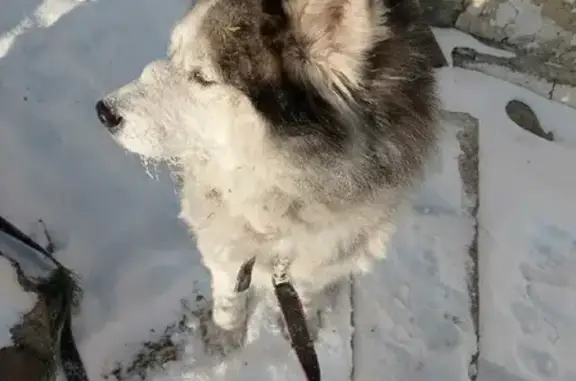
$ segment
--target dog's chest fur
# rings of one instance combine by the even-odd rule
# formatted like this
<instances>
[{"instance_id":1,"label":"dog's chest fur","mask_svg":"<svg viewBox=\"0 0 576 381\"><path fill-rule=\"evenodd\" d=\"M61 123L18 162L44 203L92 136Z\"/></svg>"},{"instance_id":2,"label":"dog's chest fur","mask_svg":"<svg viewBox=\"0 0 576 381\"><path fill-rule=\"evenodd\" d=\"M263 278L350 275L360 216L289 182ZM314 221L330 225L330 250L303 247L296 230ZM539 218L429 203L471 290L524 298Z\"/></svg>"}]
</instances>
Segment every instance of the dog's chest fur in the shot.
<instances>
[{"instance_id":1,"label":"dog's chest fur","mask_svg":"<svg viewBox=\"0 0 576 381\"><path fill-rule=\"evenodd\" d=\"M336 278L354 269L368 269L371 258L383 255L385 241L389 233L387 223L397 204L397 192L388 190L377 196L377 202L340 205L321 201L311 195L301 181L301 173L291 168L281 158L265 154L262 150L258 153L244 154L215 150L201 155L183 176L182 193L182 217L195 232L203 255L214 260L241 263L257 255L259 267L271 270L272 259L276 254L286 256L292 260L291 271L293 277L309 279L319 268L328 279Z\"/></svg>"}]
</instances>

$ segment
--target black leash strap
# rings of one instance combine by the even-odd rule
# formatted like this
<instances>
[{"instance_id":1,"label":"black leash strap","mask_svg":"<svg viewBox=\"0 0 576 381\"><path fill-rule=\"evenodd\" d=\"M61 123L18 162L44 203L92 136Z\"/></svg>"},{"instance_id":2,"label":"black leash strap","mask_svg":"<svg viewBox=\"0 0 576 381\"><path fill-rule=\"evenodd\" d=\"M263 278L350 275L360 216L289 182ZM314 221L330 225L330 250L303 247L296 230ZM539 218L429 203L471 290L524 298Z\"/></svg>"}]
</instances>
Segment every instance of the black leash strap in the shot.
<instances>
[{"instance_id":1,"label":"black leash strap","mask_svg":"<svg viewBox=\"0 0 576 381\"><path fill-rule=\"evenodd\" d=\"M307 381L321 381L321 373L318 358L314 346L309 333L303 308L299 296L289 280L287 269L289 263L278 258L274 267L274 274L272 280L276 296L286 323L292 346L294 350L306 376ZM235 290L241 292L249 288L251 281L251 276L255 261L255 257L242 264L238 274Z\"/></svg>"},{"instance_id":2,"label":"black leash strap","mask_svg":"<svg viewBox=\"0 0 576 381\"><path fill-rule=\"evenodd\" d=\"M78 351L71 329L72 306L78 289L72 273L52 257L51 249L44 249L12 224L0 216L0 254L12 261L46 299L51 310L55 312L50 323L58 353L54 356L59 363L67 381L89 381L84 365ZM286 323L292 346L304 371L307 381L321 381L321 375L318 358L307 328L306 319L299 296L289 280L287 268L288 263L279 258L276 263L272 281L277 299ZM243 292L250 287L253 269L256 258L253 258L243 264L238 273L235 292Z\"/></svg>"},{"instance_id":3,"label":"black leash strap","mask_svg":"<svg viewBox=\"0 0 576 381\"><path fill-rule=\"evenodd\" d=\"M247 290L250 286L252 277L252 273L256 258L253 257L242 265L238 273L237 279L235 287L235 292L242 292Z\"/></svg>"},{"instance_id":4,"label":"black leash strap","mask_svg":"<svg viewBox=\"0 0 576 381\"><path fill-rule=\"evenodd\" d=\"M274 283L275 292L287 326L291 341L291 344L306 375L307 381L321 381L321 375L319 363L313 342L310 337L307 326L302 305L294 287L288 282L278 284Z\"/></svg>"},{"instance_id":5,"label":"black leash strap","mask_svg":"<svg viewBox=\"0 0 576 381\"><path fill-rule=\"evenodd\" d=\"M0 216L0 244L1 254L11 260L36 289L38 293L45 297L48 308L54 313L50 315L50 325L55 346L59 352L53 355L59 363L67 381L89 381L82 361L72 334L71 323L72 306L78 290L75 282L72 273L59 263L48 250L43 248L12 224Z\"/></svg>"}]
</instances>

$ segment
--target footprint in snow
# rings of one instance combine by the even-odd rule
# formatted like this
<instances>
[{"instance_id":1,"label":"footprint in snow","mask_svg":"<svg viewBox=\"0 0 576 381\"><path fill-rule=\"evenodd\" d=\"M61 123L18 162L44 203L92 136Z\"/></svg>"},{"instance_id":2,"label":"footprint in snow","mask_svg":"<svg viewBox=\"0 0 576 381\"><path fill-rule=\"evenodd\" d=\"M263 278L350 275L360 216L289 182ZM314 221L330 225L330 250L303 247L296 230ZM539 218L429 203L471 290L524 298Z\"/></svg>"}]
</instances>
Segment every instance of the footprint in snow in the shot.
<instances>
[{"instance_id":1,"label":"footprint in snow","mask_svg":"<svg viewBox=\"0 0 576 381\"><path fill-rule=\"evenodd\" d=\"M573 275L576 270L576 238L569 232L556 226L552 225L542 228L533 239L533 248L531 251L531 260L520 265L520 269L524 279L530 282L536 282L558 287L567 287L576 289L576 279Z\"/></svg>"},{"instance_id":2,"label":"footprint in snow","mask_svg":"<svg viewBox=\"0 0 576 381\"><path fill-rule=\"evenodd\" d=\"M520 346L518 349L518 353L520 358L530 372L544 379L555 379L559 373L559 365L556 359L548 353L537 349L526 346Z\"/></svg>"}]
</instances>

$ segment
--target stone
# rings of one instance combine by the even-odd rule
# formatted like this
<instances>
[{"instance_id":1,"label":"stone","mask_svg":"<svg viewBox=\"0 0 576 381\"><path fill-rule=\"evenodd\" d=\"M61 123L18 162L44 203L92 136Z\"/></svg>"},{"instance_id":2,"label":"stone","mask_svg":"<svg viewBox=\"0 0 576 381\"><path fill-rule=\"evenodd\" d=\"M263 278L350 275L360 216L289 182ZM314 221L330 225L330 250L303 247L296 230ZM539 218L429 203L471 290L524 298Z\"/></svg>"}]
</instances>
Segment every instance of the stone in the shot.
<instances>
[{"instance_id":1,"label":"stone","mask_svg":"<svg viewBox=\"0 0 576 381\"><path fill-rule=\"evenodd\" d=\"M510 82L528 89L538 94L548 98L550 95L554 86L554 82L539 77L531 72L530 68L521 68L525 70L519 70L512 64L510 59L490 55L477 52L470 48L462 48L458 47L453 50L452 55L454 66L476 71Z\"/></svg>"},{"instance_id":2,"label":"stone","mask_svg":"<svg viewBox=\"0 0 576 381\"><path fill-rule=\"evenodd\" d=\"M576 72L559 67L555 67L543 62L536 57L521 55L509 58L495 56L478 52L471 48L457 47L451 52L454 66L477 71L509 82L523 87L542 96L565 104L572 107L576 108Z\"/></svg>"},{"instance_id":3,"label":"stone","mask_svg":"<svg viewBox=\"0 0 576 381\"><path fill-rule=\"evenodd\" d=\"M0 348L0 376L2 380L19 381L43 381L51 369L50 362L42 358L37 356L36 352L28 348L12 346L8 347Z\"/></svg>"},{"instance_id":4,"label":"stone","mask_svg":"<svg viewBox=\"0 0 576 381\"><path fill-rule=\"evenodd\" d=\"M420 0L420 5L422 9L422 14L424 18L430 25L438 27L453 27L459 15L464 9L464 0Z\"/></svg>"},{"instance_id":5,"label":"stone","mask_svg":"<svg viewBox=\"0 0 576 381\"><path fill-rule=\"evenodd\" d=\"M528 105L521 101L517 100L511 100L505 107L506 112L510 119L514 121L517 125L527 131L532 133L537 136L549 141L554 141L554 134L551 132L545 132L533 110Z\"/></svg>"},{"instance_id":6,"label":"stone","mask_svg":"<svg viewBox=\"0 0 576 381\"><path fill-rule=\"evenodd\" d=\"M432 63L433 67L438 68L443 67L448 65L448 63L445 56L437 42L434 35L430 29L426 32L425 38L431 48L428 52L430 58Z\"/></svg>"},{"instance_id":7,"label":"stone","mask_svg":"<svg viewBox=\"0 0 576 381\"><path fill-rule=\"evenodd\" d=\"M552 99L568 105L576 109L576 87L567 85L557 84L552 91Z\"/></svg>"},{"instance_id":8,"label":"stone","mask_svg":"<svg viewBox=\"0 0 576 381\"><path fill-rule=\"evenodd\" d=\"M576 67L576 3L562 0L486 0L481 2L471 1L463 12L459 15L455 25L458 29L502 46L510 47L519 52L535 56L551 65L559 66L569 70Z\"/></svg>"}]
</instances>

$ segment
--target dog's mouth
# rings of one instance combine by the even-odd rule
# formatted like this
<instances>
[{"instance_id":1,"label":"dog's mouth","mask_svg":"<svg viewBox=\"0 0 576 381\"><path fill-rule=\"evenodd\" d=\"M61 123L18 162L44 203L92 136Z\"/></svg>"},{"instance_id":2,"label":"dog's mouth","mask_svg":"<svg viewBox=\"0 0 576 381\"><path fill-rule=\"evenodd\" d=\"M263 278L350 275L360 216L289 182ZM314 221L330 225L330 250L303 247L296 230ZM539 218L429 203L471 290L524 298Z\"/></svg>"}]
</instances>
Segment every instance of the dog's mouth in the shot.
<instances>
[{"instance_id":1,"label":"dog's mouth","mask_svg":"<svg viewBox=\"0 0 576 381\"><path fill-rule=\"evenodd\" d=\"M95 108L99 121L107 128L110 133L115 134L121 130L124 121L122 117L118 113L116 109L104 100L99 100L96 104Z\"/></svg>"}]
</instances>

